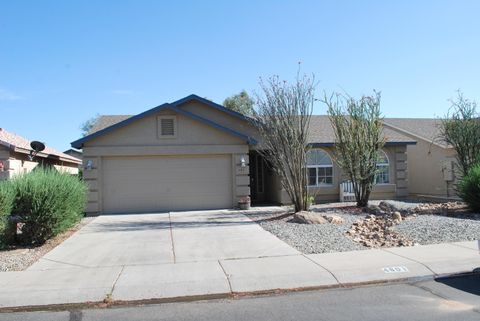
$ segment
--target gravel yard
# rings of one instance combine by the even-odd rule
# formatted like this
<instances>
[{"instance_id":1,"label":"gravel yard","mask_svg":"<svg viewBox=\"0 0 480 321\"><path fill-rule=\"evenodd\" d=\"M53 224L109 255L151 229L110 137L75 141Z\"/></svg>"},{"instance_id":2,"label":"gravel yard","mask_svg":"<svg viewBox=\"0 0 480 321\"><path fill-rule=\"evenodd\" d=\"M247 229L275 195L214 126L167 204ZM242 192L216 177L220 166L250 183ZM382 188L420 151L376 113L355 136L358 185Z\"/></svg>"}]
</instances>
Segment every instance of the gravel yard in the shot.
<instances>
[{"instance_id":1,"label":"gravel yard","mask_svg":"<svg viewBox=\"0 0 480 321\"><path fill-rule=\"evenodd\" d=\"M335 204L314 205L311 211L323 214L340 216L345 220L345 224L338 225L334 224L300 224L292 221L292 215L287 215L288 208L275 212L245 212L245 214L255 221L263 228L300 251L307 254L349 251L367 249L369 248L354 241L344 233L351 228L353 222L366 218L367 214L348 203L333 203ZM480 214L463 213L451 217L441 214L436 215L428 214L420 214L415 217L411 216L393 227L394 230L411 239L418 245L462 241L476 240L480 238Z\"/></svg>"},{"instance_id":2,"label":"gravel yard","mask_svg":"<svg viewBox=\"0 0 480 321\"><path fill-rule=\"evenodd\" d=\"M85 217L78 224L59 235L49 240L41 246L28 248L19 246L9 249L0 251L0 272L11 271L21 271L26 269L36 261L61 243L82 227L90 222L95 217Z\"/></svg>"}]
</instances>

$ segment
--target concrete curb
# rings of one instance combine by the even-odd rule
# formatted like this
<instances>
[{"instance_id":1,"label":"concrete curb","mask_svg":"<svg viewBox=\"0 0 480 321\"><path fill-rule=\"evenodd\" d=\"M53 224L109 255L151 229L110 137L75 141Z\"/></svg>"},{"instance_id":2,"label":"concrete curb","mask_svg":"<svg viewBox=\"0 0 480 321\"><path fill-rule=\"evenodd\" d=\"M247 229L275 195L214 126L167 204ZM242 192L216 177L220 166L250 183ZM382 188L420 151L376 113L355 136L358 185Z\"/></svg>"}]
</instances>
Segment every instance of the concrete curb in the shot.
<instances>
[{"instance_id":1,"label":"concrete curb","mask_svg":"<svg viewBox=\"0 0 480 321\"><path fill-rule=\"evenodd\" d=\"M386 280L374 280L365 282L307 287L283 289L276 289L248 292L230 292L217 294L205 295L184 296L167 298L154 298L138 300L113 300L107 303L103 302L92 302L65 304L37 305L13 307L4 307L0 308L0 314L5 313L25 312L52 311L58 312L61 311L72 311L86 309L99 309L159 304L172 303L182 303L200 301L228 299L236 299L261 296L274 295L278 295L290 293L337 289L347 289L366 286L370 286L391 284L414 283L431 280L439 278L464 276L480 274L480 272L471 272L469 273L460 273L444 275L436 275L416 277L402 278Z\"/></svg>"}]
</instances>

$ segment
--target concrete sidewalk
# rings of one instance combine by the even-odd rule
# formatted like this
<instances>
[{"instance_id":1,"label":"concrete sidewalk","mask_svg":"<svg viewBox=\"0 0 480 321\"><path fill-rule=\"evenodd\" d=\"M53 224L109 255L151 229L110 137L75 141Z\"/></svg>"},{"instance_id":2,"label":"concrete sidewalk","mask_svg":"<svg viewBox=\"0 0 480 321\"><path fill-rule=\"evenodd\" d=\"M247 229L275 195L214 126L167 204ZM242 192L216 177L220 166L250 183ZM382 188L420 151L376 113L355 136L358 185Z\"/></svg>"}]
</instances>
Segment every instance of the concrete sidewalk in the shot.
<instances>
[{"instance_id":1,"label":"concrete sidewalk","mask_svg":"<svg viewBox=\"0 0 480 321\"><path fill-rule=\"evenodd\" d=\"M12 307L100 302L108 296L114 300L131 301L210 297L227 297L237 293L267 292L281 289L285 290L311 288L350 286L359 284L432 277L454 273L471 272L480 266L480 256L478 250L478 245L476 241L389 249L306 255L302 254L196 262L168 263L104 267L82 267L74 266L55 269L0 273L0 308Z\"/></svg>"},{"instance_id":2,"label":"concrete sidewalk","mask_svg":"<svg viewBox=\"0 0 480 321\"><path fill-rule=\"evenodd\" d=\"M0 308L87 303L107 300L130 301L155 300L183 300L196 298L227 297L241 293L261 293L284 290L348 286L358 284L429 277L453 273L471 272L480 266L480 258L477 242L465 242L401 248L307 255L301 253L262 228L240 212L229 210L180 212L134 215L99 216L23 272L0 272Z\"/></svg>"}]
</instances>

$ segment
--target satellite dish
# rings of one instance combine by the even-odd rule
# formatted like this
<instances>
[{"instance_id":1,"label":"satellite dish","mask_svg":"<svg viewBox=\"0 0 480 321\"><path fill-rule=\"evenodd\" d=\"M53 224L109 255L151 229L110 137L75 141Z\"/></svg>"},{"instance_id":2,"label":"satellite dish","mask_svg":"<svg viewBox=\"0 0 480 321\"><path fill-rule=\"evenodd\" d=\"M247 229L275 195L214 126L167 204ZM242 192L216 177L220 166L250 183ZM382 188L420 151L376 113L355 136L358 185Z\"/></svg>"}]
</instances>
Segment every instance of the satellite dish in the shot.
<instances>
[{"instance_id":1,"label":"satellite dish","mask_svg":"<svg viewBox=\"0 0 480 321\"><path fill-rule=\"evenodd\" d=\"M37 153L42 151L46 148L45 147L44 143L37 141L32 141L30 145L32 149L33 150Z\"/></svg>"}]
</instances>

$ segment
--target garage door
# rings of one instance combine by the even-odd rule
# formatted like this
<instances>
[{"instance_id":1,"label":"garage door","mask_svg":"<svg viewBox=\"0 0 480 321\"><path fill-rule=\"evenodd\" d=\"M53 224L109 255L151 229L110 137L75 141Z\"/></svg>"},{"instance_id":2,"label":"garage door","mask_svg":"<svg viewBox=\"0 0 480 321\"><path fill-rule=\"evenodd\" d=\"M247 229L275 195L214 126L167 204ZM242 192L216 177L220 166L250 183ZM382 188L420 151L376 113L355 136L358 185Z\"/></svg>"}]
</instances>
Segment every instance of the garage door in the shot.
<instances>
[{"instance_id":1,"label":"garage door","mask_svg":"<svg viewBox=\"0 0 480 321\"><path fill-rule=\"evenodd\" d=\"M105 158L102 163L103 170L103 212L108 213L134 213L179 210L230 208L232 204L232 171L231 156L227 155L212 156L174 157L119 157Z\"/></svg>"}]
</instances>

